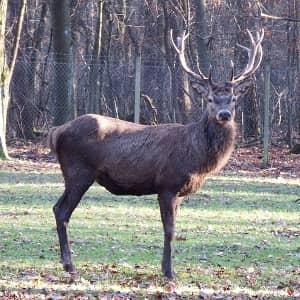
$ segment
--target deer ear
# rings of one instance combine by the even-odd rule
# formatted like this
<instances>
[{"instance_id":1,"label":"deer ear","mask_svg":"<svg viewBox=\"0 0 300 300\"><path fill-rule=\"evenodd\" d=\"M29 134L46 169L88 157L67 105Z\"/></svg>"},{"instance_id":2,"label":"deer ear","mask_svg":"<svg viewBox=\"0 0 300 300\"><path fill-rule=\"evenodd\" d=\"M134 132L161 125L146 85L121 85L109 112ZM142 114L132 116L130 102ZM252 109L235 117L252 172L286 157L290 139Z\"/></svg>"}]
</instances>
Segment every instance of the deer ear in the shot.
<instances>
[{"instance_id":1,"label":"deer ear","mask_svg":"<svg viewBox=\"0 0 300 300\"><path fill-rule=\"evenodd\" d=\"M246 93L253 84L253 82L252 78L248 78L243 81L237 84L234 88L234 93L236 97L240 97L242 95Z\"/></svg>"},{"instance_id":2,"label":"deer ear","mask_svg":"<svg viewBox=\"0 0 300 300\"><path fill-rule=\"evenodd\" d=\"M203 96L207 97L209 93L209 88L205 83L204 85L199 83L194 82L190 84L192 85L192 86L196 91L197 93Z\"/></svg>"}]
</instances>

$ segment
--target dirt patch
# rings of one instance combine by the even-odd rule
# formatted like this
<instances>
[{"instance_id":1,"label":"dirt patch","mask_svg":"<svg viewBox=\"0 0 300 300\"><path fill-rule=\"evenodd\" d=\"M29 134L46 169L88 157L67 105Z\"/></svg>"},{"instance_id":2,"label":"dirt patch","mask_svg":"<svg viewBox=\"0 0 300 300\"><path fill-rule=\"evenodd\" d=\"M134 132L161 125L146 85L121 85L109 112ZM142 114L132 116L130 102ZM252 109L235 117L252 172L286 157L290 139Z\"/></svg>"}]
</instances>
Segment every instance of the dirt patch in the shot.
<instances>
[{"instance_id":1,"label":"dirt patch","mask_svg":"<svg viewBox=\"0 0 300 300\"><path fill-rule=\"evenodd\" d=\"M264 168L262 162L262 149L258 146L244 147L236 148L224 171L228 171L245 175L252 176L285 177L283 178L300 178L300 155L290 154L288 147L283 145L284 146L272 146L269 153L270 159L270 165L268 168ZM8 149L13 161L0 161L1 170L48 172L56 171L60 170L55 154L49 152L45 140L34 143L26 143L18 141L13 143L10 143Z\"/></svg>"},{"instance_id":2,"label":"dirt patch","mask_svg":"<svg viewBox=\"0 0 300 300\"><path fill-rule=\"evenodd\" d=\"M31 172L51 172L60 170L55 154L51 153L47 146L46 141L43 140L35 143L28 142L28 143L18 141L10 144L8 146L9 155L11 156L12 160L4 161L0 161L1 170L22 171Z\"/></svg>"},{"instance_id":3,"label":"dirt patch","mask_svg":"<svg viewBox=\"0 0 300 300\"><path fill-rule=\"evenodd\" d=\"M266 176L271 177L296 178L300 178L300 155L292 154L289 151L288 147L284 145L280 146L271 146L269 152L269 165L266 169L263 165L262 160L263 150L258 146L245 147L237 148L234 152L228 164L225 168L225 170L240 173L245 173L250 176Z\"/></svg>"}]
</instances>

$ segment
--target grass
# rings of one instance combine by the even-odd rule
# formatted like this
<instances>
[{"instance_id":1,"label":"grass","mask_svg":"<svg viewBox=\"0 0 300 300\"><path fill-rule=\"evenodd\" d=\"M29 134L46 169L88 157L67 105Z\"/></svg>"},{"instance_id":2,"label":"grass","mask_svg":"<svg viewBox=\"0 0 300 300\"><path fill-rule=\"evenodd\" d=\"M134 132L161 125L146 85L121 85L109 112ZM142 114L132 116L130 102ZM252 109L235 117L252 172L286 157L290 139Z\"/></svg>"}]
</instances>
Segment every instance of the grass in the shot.
<instances>
[{"instance_id":1,"label":"grass","mask_svg":"<svg viewBox=\"0 0 300 300\"><path fill-rule=\"evenodd\" d=\"M267 299L290 299L300 297L300 227L300 204L296 201L300 193L300 182L296 180L260 178L252 178L230 175L219 176L209 179L199 193L191 196L183 203L178 213L177 226L177 239L174 243L174 259L176 280L171 282L160 275L160 263L162 252L162 228L156 196L135 197L131 196L116 197L97 185L91 187L72 216L70 224L70 236L74 254L73 259L78 271L77 275L71 276L62 271L59 261L59 248L52 208L63 190L63 182L60 174L47 174L12 172L0 172L0 296L37 298L58 297L112 298L114 294L115 299L130 297L144 298L146 294L153 298L198 298L200 291L204 298L222 297L227 295L241 297L245 299L258 296Z\"/></svg>"}]
</instances>

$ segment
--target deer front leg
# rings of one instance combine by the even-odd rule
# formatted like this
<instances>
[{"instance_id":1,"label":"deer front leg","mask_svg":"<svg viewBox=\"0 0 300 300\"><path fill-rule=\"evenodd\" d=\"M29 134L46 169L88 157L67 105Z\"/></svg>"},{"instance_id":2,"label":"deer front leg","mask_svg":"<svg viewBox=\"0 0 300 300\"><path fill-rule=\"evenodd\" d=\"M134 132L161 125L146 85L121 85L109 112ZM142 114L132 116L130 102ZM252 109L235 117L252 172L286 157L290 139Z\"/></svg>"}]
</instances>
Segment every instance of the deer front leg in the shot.
<instances>
[{"instance_id":1,"label":"deer front leg","mask_svg":"<svg viewBox=\"0 0 300 300\"><path fill-rule=\"evenodd\" d=\"M72 262L71 255L70 245L68 237L67 228L72 213L77 206L81 199L83 195L91 185L93 182L93 178L91 174L87 172L81 172L84 174L79 174L79 172L72 176L65 176L66 184L66 188L64 193L53 208L54 213L56 221L58 235L61 253L61 261L63 265L64 270L70 273L75 273L75 268ZM87 171L86 167L84 170Z\"/></svg>"},{"instance_id":2,"label":"deer front leg","mask_svg":"<svg viewBox=\"0 0 300 300\"><path fill-rule=\"evenodd\" d=\"M162 264L162 271L165 276L171 279L174 278L173 270L172 257L172 250L171 243L174 237L175 229L175 223L176 213L178 202L176 197L174 194L167 192L159 194L158 198L160 207L161 217L163 225L164 231L164 246Z\"/></svg>"}]
</instances>

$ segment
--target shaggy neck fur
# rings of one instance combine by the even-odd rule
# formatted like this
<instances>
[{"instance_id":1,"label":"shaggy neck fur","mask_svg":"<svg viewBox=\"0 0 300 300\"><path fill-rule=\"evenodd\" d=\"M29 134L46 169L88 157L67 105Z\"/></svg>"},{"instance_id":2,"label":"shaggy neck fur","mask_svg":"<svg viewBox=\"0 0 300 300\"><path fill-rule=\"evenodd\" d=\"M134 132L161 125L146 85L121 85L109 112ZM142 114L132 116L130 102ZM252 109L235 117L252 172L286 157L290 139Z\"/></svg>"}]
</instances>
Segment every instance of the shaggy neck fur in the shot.
<instances>
[{"instance_id":1,"label":"shaggy neck fur","mask_svg":"<svg viewBox=\"0 0 300 300\"><path fill-rule=\"evenodd\" d=\"M201 161L201 171L211 172L215 172L221 169L228 161L233 150L236 132L236 126L234 120L221 124L214 120L210 120L206 110L201 119L197 124L198 130L197 129L198 137L199 149L203 149L205 145L206 159Z\"/></svg>"}]
</instances>

